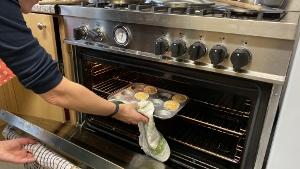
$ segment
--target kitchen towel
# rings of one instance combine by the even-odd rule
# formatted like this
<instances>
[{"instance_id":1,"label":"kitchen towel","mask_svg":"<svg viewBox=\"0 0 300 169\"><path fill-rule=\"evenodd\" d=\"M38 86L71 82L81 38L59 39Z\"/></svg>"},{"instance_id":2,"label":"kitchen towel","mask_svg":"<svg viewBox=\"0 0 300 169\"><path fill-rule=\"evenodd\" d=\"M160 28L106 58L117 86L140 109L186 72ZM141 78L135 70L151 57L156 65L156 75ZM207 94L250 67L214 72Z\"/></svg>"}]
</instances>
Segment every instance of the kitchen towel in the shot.
<instances>
[{"instance_id":1,"label":"kitchen towel","mask_svg":"<svg viewBox=\"0 0 300 169\"><path fill-rule=\"evenodd\" d=\"M138 126L140 133L139 140L139 144L145 153L146 154L162 162L163 162L167 161L170 156L170 148L167 142L160 132L157 129L155 125L153 115L155 108L152 102L148 101L140 101L142 102L138 102L138 107L137 111L149 118L149 122L147 123L140 122L139 121Z\"/></svg>"},{"instance_id":2,"label":"kitchen towel","mask_svg":"<svg viewBox=\"0 0 300 169\"><path fill-rule=\"evenodd\" d=\"M7 82L15 76L12 71L8 68L4 62L0 59L0 86Z\"/></svg>"},{"instance_id":3,"label":"kitchen towel","mask_svg":"<svg viewBox=\"0 0 300 169\"><path fill-rule=\"evenodd\" d=\"M76 166L62 157L55 153L50 150L43 145L39 143L35 144L29 144L25 146L26 150L32 153L36 160L36 162L30 164L26 164L23 166L27 169L81 169ZM5 138L8 139L13 139L20 138L20 137L12 126L7 125L4 129L2 133Z\"/></svg>"}]
</instances>

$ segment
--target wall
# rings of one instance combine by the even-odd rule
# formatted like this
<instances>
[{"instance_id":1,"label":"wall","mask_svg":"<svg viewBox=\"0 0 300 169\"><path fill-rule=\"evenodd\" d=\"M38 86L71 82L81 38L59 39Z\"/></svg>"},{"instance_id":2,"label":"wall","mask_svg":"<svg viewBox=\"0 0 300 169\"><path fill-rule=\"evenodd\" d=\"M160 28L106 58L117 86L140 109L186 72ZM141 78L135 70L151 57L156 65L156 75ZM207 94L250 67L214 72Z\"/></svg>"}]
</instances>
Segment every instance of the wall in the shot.
<instances>
[{"instance_id":1,"label":"wall","mask_svg":"<svg viewBox=\"0 0 300 169\"><path fill-rule=\"evenodd\" d=\"M300 158L300 96L300 42L298 45L292 67L286 91L280 113L278 121L270 154L267 166L267 169L296 169L300 168L299 162Z\"/></svg>"}]
</instances>

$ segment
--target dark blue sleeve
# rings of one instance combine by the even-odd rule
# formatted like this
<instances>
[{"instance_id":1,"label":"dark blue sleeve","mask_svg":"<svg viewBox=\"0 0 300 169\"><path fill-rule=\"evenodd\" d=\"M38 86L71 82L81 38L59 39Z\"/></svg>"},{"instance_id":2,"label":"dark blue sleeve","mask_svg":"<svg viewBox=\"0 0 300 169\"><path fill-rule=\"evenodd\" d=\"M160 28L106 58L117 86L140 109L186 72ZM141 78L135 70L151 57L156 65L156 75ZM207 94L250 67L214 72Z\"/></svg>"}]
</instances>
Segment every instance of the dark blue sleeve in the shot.
<instances>
[{"instance_id":1,"label":"dark blue sleeve","mask_svg":"<svg viewBox=\"0 0 300 169\"><path fill-rule=\"evenodd\" d=\"M52 89L60 83L62 79L62 75L59 71L57 62L53 61L50 55L40 46L38 42L33 36L30 29L27 26L24 20L17 0L0 0L0 8L1 6L0 15L0 57L7 65L16 75L22 84L27 88L32 90L38 94L44 93Z\"/></svg>"}]
</instances>

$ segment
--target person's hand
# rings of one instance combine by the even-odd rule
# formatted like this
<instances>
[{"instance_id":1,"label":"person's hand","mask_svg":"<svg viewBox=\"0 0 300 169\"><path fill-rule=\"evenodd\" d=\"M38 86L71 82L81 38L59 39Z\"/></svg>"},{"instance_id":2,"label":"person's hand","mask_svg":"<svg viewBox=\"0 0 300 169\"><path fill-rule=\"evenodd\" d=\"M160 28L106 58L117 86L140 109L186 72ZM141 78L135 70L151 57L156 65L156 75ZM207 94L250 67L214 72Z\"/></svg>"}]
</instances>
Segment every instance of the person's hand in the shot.
<instances>
[{"instance_id":1,"label":"person's hand","mask_svg":"<svg viewBox=\"0 0 300 169\"><path fill-rule=\"evenodd\" d=\"M135 104L120 104L119 111L116 115L113 116L113 118L115 118L126 123L131 124L138 124L136 123L140 122L148 123L148 118L141 114L137 112L136 107L138 106Z\"/></svg>"},{"instance_id":2,"label":"person's hand","mask_svg":"<svg viewBox=\"0 0 300 169\"><path fill-rule=\"evenodd\" d=\"M24 148L25 145L30 144L34 144L37 142L33 140L28 138L19 138L17 139L10 140L4 141L0 141L0 160L2 161L21 164L28 163L36 161L35 160L32 154L26 150Z\"/></svg>"}]
</instances>

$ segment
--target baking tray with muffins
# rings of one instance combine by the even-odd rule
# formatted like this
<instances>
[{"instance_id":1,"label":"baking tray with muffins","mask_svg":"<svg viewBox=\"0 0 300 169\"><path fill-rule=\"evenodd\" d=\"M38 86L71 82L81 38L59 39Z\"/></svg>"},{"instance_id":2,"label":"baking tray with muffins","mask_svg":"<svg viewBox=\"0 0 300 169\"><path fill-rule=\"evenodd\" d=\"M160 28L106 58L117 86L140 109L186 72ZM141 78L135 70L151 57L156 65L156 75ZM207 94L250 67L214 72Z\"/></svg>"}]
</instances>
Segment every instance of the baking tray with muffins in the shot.
<instances>
[{"instance_id":1,"label":"baking tray with muffins","mask_svg":"<svg viewBox=\"0 0 300 169\"><path fill-rule=\"evenodd\" d=\"M173 117L174 116L185 106L189 99L188 96L170 91L153 86L142 83L133 83L128 86L115 92L108 96L108 100L118 100L125 103L133 103L145 100L150 101L154 104L155 108L154 117L156 117L162 119L168 119Z\"/></svg>"}]
</instances>

